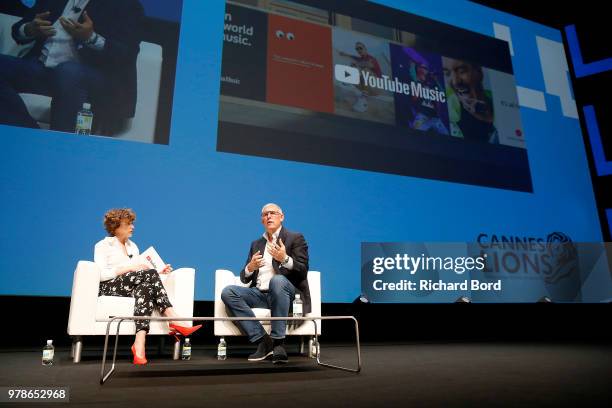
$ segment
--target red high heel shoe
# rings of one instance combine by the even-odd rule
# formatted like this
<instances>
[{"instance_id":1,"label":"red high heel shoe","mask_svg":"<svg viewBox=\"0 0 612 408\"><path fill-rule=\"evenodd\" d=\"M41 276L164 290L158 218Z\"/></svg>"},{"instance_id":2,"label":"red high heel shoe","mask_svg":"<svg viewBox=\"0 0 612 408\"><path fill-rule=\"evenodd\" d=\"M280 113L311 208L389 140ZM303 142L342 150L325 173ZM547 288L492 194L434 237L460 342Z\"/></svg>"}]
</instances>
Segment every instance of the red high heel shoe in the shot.
<instances>
[{"instance_id":1,"label":"red high heel shoe","mask_svg":"<svg viewBox=\"0 0 612 408\"><path fill-rule=\"evenodd\" d=\"M188 336L190 335L201 328L202 326L201 324L193 327L181 326L171 323L169 325L171 332L168 334L177 336L176 335L177 332L184 336Z\"/></svg>"},{"instance_id":2,"label":"red high heel shoe","mask_svg":"<svg viewBox=\"0 0 612 408\"><path fill-rule=\"evenodd\" d=\"M145 358L147 357L141 357L143 358L137 356L134 345L132 345L131 350L133 354L133 364L138 365L144 365L148 363L148 360Z\"/></svg>"}]
</instances>

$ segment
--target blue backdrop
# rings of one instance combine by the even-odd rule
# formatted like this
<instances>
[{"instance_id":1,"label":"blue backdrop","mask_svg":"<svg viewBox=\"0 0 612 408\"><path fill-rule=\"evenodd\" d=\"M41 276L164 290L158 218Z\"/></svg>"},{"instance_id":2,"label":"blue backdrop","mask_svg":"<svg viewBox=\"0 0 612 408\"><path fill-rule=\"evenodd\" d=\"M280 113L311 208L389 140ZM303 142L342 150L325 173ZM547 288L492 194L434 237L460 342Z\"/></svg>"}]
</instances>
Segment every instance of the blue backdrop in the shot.
<instances>
[{"instance_id":1,"label":"blue backdrop","mask_svg":"<svg viewBox=\"0 0 612 408\"><path fill-rule=\"evenodd\" d=\"M139 215L133 240L143 249L153 244L164 259L175 267L188 266L196 267L196 300L213 300L214 269L225 268L236 271L244 265L249 243L263 232L259 215L262 204L273 201L284 207L286 227L303 232L309 243L311 269L322 271L323 302L351 302L360 292L360 242L425 241L473 241L480 232L525 236L544 236L552 231L563 231L575 241L601 241L601 234L579 121L562 113L560 98L549 93L541 66L536 36L562 44L561 32L466 1L440 0L433 2L398 0L378 0L382 4L492 36L495 22L510 29L514 51L513 62L517 85L542 93L547 110L520 108L535 192L527 193L331 167L215 152L223 26L224 1L184 0L170 145L166 146L0 126L0 176L2 237L0 241L0 294L70 296L74 268L79 259L93 259L93 244L105 236L101 216L110 207L129 206Z\"/></svg>"}]
</instances>

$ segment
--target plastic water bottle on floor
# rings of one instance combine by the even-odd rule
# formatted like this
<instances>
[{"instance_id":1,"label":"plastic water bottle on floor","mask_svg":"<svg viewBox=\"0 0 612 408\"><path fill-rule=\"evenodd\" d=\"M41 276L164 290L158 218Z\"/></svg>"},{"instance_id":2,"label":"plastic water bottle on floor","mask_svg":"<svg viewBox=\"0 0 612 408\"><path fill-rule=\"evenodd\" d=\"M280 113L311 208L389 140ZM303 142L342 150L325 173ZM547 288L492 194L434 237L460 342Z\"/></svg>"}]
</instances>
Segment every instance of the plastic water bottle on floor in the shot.
<instances>
[{"instance_id":1,"label":"plastic water bottle on floor","mask_svg":"<svg viewBox=\"0 0 612 408\"><path fill-rule=\"evenodd\" d=\"M52 340L47 340L47 344L43 347L42 360L42 365L46 366L50 366L53 365L54 353L54 347L52 343Z\"/></svg>"},{"instance_id":2,"label":"plastic water bottle on floor","mask_svg":"<svg viewBox=\"0 0 612 408\"><path fill-rule=\"evenodd\" d=\"M296 294L293 303L293 317L303 317L303 302L301 298L300 294ZM296 324L299 322L295 322Z\"/></svg>"},{"instance_id":3,"label":"plastic water bottle on floor","mask_svg":"<svg viewBox=\"0 0 612 408\"><path fill-rule=\"evenodd\" d=\"M309 349L308 356L311 358L316 358L318 354L318 352L319 344L317 340L316 342L312 336L311 339L309 341Z\"/></svg>"},{"instance_id":4,"label":"plastic water bottle on floor","mask_svg":"<svg viewBox=\"0 0 612 408\"><path fill-rule=\"evenodd\" d=\"M217 358L219 360L226 360L227 356L227 345L225 340L224 337L221 337L218 347Z\"/></svg>"},{"instance_id":5,"label":"plastic water bottle on floor","mask_svg":"<svg viewBox=\"0 0 612 408\"><path fill-rule=\"evenodd\" d=\"M82 109L77 113L76 123L75 128L75 134L87 135L91 134L92 125L93 121L93 113L91 110L91 105L88 103L83 103Z\"/></svg>"},{"instance_id":6,"label":"plastic water bottle on floor","mask_svg":"<svg viewBox=\"0 0 612 408\"><path fill-rule=\"evenodd\" d=\"M191 346L190 340L189 338L185 338L185 339L182 350L181 356L182 360L190 360L191 358L191 351L192 347Z\"/></svg>"}]
</instances>

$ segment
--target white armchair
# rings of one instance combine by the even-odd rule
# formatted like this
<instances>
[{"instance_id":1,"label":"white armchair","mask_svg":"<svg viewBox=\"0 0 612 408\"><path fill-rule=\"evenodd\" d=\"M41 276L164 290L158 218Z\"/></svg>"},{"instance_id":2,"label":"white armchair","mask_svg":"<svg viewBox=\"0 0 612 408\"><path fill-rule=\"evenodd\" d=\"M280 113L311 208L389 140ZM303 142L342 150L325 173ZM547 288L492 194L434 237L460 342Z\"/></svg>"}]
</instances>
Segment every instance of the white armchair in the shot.
<instances>
[{"instance_id":1,"label":"white armchair","mask_svg":"<svg viewBox=\"0 0 612 408\"><path fill-rule=\"evenodd\" d=\"M21 19L16 16L0 13L0 53L20 57L26 54L31 49L34 44L33 42L25 45L20 45L16 43L12 37L12 25Z\"/></svg>"},{"instance_id":2,"label":"white armchair","mask_svg":"<svg viewBox=\"0 0 612 408\"><path fill-rule=\"evenodd\" d=\"M105 335L109 316L133 316L135 297L98 296L101 269L93 262L79 260L74 275L67 332L73 339L73 359L76 364L80 361L82 346L82 336L89 335ZM160 277L177 314L182 317L193 317L195 269L191 268L180 268L167 275L162 274ZM167 322L151 321L149 335L166 335L169 331ZM134 335L135 331L134 321L126 321L121 324L120 335ZM111 328L111 334L116 332L117 323L112 323ZM183 321L180 325L191 326L193 322ZM153 316L159 316L158 312L154 312Z\"/></svg>"},{"instance_id":3,"label":"white armchair","mask_svg":"<svg viewBox=\"0 0 612 408\"><path fill-rule=\"evenodd\" d=\"M215 286L214 317L228 317L226 308L221 298L221 292L226 286L230 285L249 286L240 282L240 277L228 270L217 270L215 276ZM321 295L320 272L314 271L309 271L307 276L311 298L311 302L312 310L305 316L321 316ZM219 337L232 336L239 336L244 335L232 321L214 321L214 334ZM308 321L295 325L288 320L286 336L314 336L315 332L313 323ZM263 318L271 316L271 309L253 308L254 316ZM268 335L272 329L269 321L262 321L262 324ZM317 320L317 335L321 335L321 320Z\"/></svg>"}]
</instances>

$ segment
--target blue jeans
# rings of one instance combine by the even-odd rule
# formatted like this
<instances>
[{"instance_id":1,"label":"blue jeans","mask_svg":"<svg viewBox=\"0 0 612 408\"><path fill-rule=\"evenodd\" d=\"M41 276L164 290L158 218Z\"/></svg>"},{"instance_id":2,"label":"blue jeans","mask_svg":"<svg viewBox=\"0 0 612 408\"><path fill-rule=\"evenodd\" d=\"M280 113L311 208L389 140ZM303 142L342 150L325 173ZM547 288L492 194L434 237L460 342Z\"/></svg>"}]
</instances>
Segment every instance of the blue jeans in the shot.
<instances>
[{"instance_id":1,"label":"blue jeans","mask_svg":"<svg viewBox=\"0 0 612 408\"><path fill-rule=\"evenodd\" d=\"M23 127L38 128L38 124L30 115L19 93L29 93L45 95L52 97L50 129L55 130L74 133L77 113L82 107L83 103L87 102L92 104L92 110L96 110L96 101L105 91L107 85L104 76L97 69L75 61L64 62L53 68L47 68L38 60L34 58L21 58L0 54L0 124L5 124Z\"/></svg>"},{"instance_id":2,"label":"blue jeans","mask_svg":"<svg viewBox=\"0 0 612 408\"><path fill-rule=\"evenodd\" d=\"M274 275L269 283L269 292L263 292L255 287L248 288L232 285L225 287L221 294L221 299L227 307L230 315L237 317L256 317L250 308L267 308L271 309L271 317L284 317L288 316L291 303L295 296L295 288L291 282L283 275ZM266 333L260 322L255 320L251 321L240 321L236 322L241 329L248 337L250 342L255 342L261 339ZM285 337L286 327L286 321L283 320L271 321L271 337L275 339L281 339Z\"/></svg>"}]
</instances>

